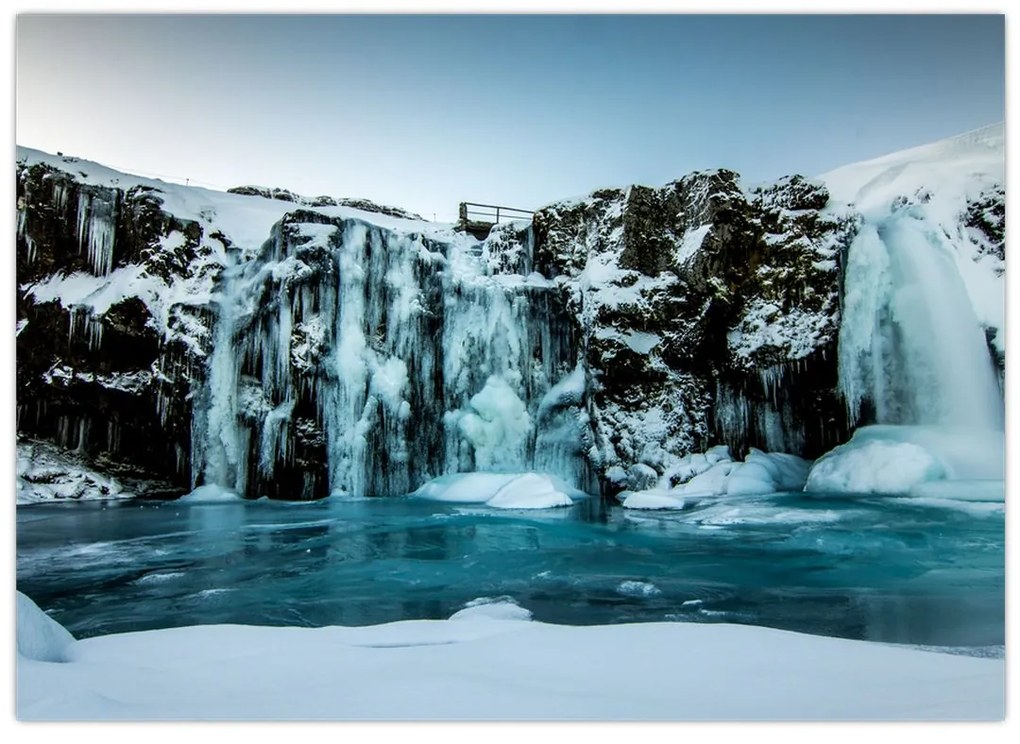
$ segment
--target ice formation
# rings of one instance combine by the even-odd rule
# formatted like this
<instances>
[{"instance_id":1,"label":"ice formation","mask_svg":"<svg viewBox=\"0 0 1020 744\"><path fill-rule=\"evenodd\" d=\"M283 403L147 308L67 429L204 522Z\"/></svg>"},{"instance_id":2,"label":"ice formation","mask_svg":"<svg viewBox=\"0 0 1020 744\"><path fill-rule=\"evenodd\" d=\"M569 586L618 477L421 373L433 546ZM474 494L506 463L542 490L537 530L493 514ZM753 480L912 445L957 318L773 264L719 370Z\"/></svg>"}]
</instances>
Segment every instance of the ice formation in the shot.
<instances>
[{"instance_id":1,"label":"ice formation","mask_svg":"<svg viewBox=\"0 0 1020 744\"><path fill-rule=\"evenodd\" d=\"M535 473L507 473L473 472L448 475L431 480L420 487L411 495L415 498L454 503L484 504L490 507L502 509L540 509L571 506L576 498L584 498L585 494L554 476Z\"/></svg>"},{"instance_id":2,"label":"ice formation","mask_svg":"<svg viewBox=\"0 0 1020 744\"><path fill-rule=\"evenodd\" d=\"M1003 353L1003 257L986 232L973 227L993 217L974 213L975 207L999 199L1004 173L1002 125L998 125L926 146L840 169L824 177L836 197L854 201L863 218L861 229L849 249L846 261L843 312L839 340L839 383L852 420L863 418L866 405L874 425L857 429L851 440L817 460L806 487L814 491L916 495L932 491L926 484L947 480L1001 481L1003 477L1004 394L993 357ZM978 488L983 495L996 488Z\"/></svg>"},{"instance_id":3,"label":"ice formation","mask_svg":"<svg viewBox=\"0 0 1020 744\"><path fill-rule=\"evenodd\" d=\"M807 480L806 490L817 492L842 493L870 493L891 495L924 494L923 484L941 481L976 481L988 483L1001 482L1004 476L1004 460L1005 448L1003 432L991 429L957 429L946 427L876 425L859 428L849 442L834 449L815 462ZM983 494L989 489L982 487Z\"/></svg>"}]
</instances>

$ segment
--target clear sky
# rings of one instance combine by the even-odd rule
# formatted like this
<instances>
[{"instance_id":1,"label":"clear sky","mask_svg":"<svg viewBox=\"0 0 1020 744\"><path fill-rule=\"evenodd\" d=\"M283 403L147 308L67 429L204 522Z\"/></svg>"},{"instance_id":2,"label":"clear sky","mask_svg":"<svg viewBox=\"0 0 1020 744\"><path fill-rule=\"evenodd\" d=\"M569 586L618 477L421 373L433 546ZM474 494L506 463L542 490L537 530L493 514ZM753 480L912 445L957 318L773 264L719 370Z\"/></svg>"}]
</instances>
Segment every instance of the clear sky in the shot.
<instances>
[{"instance_id":1,"label":"clear sky","mask_svg":"<svg viewBox=\"0 0 1020 744\"><path fill-rule=\"evenodd\" d=\"M729 167L754 183L797 171L812 176L841 165L956 134L1004 119L1004 21L997 16L28 16L17 18L16 139L22 145L86 157L121 169L221 187L250 183L285 187L307 195L361 196L411 209L429 218L454 219L458 201L469 200L529 208L608 185L662 184L695 169Z\"/></svg>"}]
</instances>

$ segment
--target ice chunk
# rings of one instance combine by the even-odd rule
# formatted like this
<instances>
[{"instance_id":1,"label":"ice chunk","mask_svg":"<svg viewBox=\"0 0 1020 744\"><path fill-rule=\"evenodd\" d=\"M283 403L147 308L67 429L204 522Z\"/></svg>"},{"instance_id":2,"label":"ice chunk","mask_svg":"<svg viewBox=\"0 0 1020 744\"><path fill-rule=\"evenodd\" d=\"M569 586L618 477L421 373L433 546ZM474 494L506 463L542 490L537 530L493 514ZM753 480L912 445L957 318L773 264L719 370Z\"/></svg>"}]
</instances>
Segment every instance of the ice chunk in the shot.
<instances>
[{"instance_id":1,"label":"ice chunk","mask_svg":"<svg viewBox=\"0 0 1020 744\"><path fill-rule=\"evenodd\" d=\"M48 616L26 595L19 591L16 593L17 607L17 651L20 656L37 661L54 662L64 662L69 660L68 652L75 639L64 627Z\"/></svg>"},{"instance_id":2,"label":"ice chunk","mask_svg":"<svg viewBox=\"0 0 1020 744\"><path fill-rule=\"evenodd\" d=\"M468 602L465 607L451 616L449 620L467 620L488 619L497 620L528 621L532 619L532 613L519 605L511 596L501 596L497 597L480 597Z\"/></svg>"}]
</instances>

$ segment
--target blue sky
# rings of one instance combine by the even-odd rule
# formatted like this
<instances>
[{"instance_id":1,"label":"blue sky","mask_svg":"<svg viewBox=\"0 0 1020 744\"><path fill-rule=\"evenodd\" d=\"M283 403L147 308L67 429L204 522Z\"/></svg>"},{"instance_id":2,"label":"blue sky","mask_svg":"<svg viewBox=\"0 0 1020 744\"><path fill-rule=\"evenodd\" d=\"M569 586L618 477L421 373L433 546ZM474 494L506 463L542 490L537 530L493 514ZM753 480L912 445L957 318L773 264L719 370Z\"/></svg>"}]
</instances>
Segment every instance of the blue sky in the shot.
<instances>
[{"instance_id":1,"label":"blue sky","mask_svg":"<svg viewBox=\"0 0 1020 744\"><path fill-rule=\"evenodd\" d=\"M798 171L812 176L834 167L963 132L1004 119L1004 24L1001 16L19 16L17 24L17 143L85 157L124 169L223 187L247 182L286 187L301 193L366 197L452 220L459 200L481 201L528 208L609 185L664 183L695 169L729 166L753 183Z\"/></svg>"}]
</instances>

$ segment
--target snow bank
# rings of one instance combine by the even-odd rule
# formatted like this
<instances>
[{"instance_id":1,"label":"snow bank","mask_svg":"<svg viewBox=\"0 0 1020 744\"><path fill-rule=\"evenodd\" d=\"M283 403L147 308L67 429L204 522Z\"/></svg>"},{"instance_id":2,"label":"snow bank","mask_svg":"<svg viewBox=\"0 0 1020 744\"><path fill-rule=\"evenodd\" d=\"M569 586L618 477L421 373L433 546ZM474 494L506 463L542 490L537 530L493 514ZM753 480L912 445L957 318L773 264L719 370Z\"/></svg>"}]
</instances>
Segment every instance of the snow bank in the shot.
<instances>
[{"instance_id":1,"label":"snow bank","mask_svg":"<svg viewBox=\"0 0 1020 744\"><path fill-rule=\"evenodd\" d=\"M999 431L955 429L936 427L877 425L858 428L849 442L833 449L815 462L808 477L806 490L817 492L904 495L917 491L922 484L944 481L1002 481L1004 474L1004 434Z\"/></svg>"},{"instance_id":2,"label":"snow bank","mask_svg":"<svg viewBox=\"0 0 1020 744\"><path fill-rule=\"evenodd\" d=\"M743 462L733 461L726 447L715 447L705 453L689 455L673 466L654 488L637 491L624 491L618 497L626 508L651 510L666 509L683 509L690 498L768 494L779 491L794 491L803 489L811 465L808 461L793 455L782 453L768 453L752 448ZM670 486L670 481L686 479L681 485Z\"/></svg>"},{"instance_id":3,"label":"snow bank","mask_svg":"<svg viewBox=\"0 0 1020 744\"><path fill-rule=\"evenodd\" d=\"M68 654L70 647L75 641L74 637L62 626L43 612L29 597L18 591L16 595L16 617L17 650L19 657L45 662L63 662L69 660Z\"/></svg>"},{"instance_id":4,"label":"snow bank","mask_svg":"<svg viewBox=\"0 0 1020 744\"><path fill-rule=\"evenodd\" d=\"M70 453L46 443L17 443L16 497L18 505L59 500L92 500L132 498L134 494L125 490L122 484L115 479L100 474L87 467Z\"/></svg>"},{"instance_id":5,"label":"snow bank","mask_svg":"<svg viewBox=\"0 0 1020 744\"><path fill-rule=\"evenodd\" d=\"M20 656L17 661L17 715L20 720L316 719L399 720L565 720L834 720L1001 719L1004 714L1004 660L946 654L748 626L692 623L658 623L573 627L522 621L523 613L497 618L488 613L513 606L489 602L475 605L476 613L458 613L457 620L407 621L375 626L307 628L212 625L101 636L75 641L71 663L51 664Z\"/></svg>"},{"instance_id":6,"label":"snow bank","mask_svg":"<svg viewBox=\"0 0 1020 744\"><path fill-rule=\"evenodd\" d=\"M573 499L585 495L553 476L534 473L493 473L477 472L447 475L431 480L412 493L412 497L444 502L482 504L501 509L540 509L573 505Z\"/></svg>"}]
</instances>

